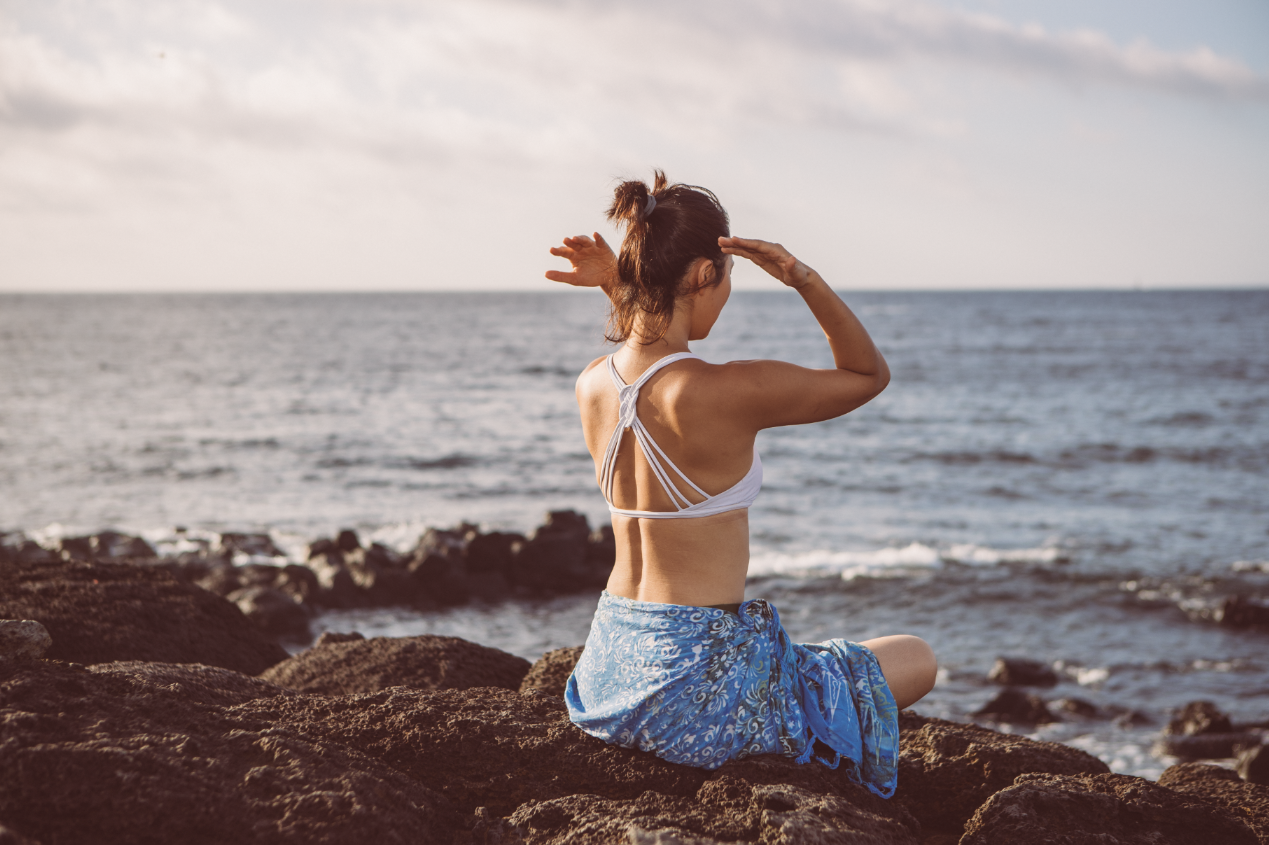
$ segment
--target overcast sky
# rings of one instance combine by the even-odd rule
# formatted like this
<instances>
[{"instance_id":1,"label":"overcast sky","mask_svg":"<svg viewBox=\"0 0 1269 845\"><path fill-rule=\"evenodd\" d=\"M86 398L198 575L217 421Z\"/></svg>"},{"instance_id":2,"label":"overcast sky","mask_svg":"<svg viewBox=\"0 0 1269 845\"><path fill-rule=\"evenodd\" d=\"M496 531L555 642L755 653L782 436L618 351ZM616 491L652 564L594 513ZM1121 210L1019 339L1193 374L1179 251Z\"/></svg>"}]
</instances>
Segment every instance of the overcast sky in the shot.
<instances>
[{"instance_id":1,"label":"overcast sky","mask_svg":"<svg viewBox=\"0 0 1269 845\"><path fill-rule=\"evenodd\" d=\"M560 263L546 252L565 235L604 229L602 213L618 176L647 176L653 166L716 191L731 214L735 234L779 240L843 289L1265 286L1269 283L1269 3L1264 0L593 0L0 0L0 291L550 289L541 272ZM738 287L766 287L759 273L741 270Z\"/></svg>"}]
</instances>

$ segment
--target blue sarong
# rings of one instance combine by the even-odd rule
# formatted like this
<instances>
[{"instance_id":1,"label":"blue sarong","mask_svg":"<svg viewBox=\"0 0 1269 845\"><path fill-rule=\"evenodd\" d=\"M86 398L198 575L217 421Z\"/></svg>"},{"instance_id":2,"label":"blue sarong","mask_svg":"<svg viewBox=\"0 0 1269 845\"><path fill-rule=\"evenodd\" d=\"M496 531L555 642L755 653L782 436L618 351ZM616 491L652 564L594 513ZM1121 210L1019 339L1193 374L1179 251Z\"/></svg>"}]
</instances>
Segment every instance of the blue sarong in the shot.
<instances>
[{"instance_id":1,"label":"blue sarong","mask_svg":"<svg viewBox=\"0 0 1269 845\"><path fill-rule=\"evenodd\" d=\"M572 721L586 732L612 744L649 751L671 762L713 769L732 759L761 754L789 755L804 764L814 758L834 769L845 759L851 777L881 797L890 798L896 786L899 745L897 707L875 656L865 647L838 638L819 644L792 644L773 605L760 599L743 602L737 615L721 609L637 601L603 592L583 654L567 683L565 698ZM831 759L815 755L815 739L831 750Z\"/></svg>"}]
</instances>

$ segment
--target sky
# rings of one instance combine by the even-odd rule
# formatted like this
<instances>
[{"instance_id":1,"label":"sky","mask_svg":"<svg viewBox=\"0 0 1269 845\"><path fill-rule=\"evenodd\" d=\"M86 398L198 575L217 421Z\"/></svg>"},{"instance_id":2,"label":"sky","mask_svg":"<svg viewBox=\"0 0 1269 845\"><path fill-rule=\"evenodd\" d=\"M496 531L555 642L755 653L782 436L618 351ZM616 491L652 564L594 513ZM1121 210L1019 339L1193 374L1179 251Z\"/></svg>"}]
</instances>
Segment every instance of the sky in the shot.
<instances>
[{"instance_id":1,"label":"sky","mask_svg":"<svg viewBox=\"0 0 1269 845\"><path fill-rule=\"evenodd\" d=\"M1269 285L1269 4L1263 0L590 0L0 0L0 291L234 291L551 290L542 271L564 265L546 251L568 234L613 233L602 214L620 178L649 178L652 168L718 193L738 235L779 241L841 289L1218 288ZM737 288L770 289L775 283L744 265L734 274Z\"/></svg>"}]
</instances>

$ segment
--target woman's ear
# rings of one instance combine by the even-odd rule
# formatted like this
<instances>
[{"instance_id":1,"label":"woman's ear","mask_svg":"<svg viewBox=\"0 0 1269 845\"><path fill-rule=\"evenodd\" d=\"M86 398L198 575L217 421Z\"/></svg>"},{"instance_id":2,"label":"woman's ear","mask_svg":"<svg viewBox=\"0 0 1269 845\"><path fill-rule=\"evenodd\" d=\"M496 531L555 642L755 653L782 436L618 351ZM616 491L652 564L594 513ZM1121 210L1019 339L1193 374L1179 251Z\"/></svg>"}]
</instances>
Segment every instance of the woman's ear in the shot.
<instances>
[{"instance_id":1,"label":"woman's ear","mask_svg":"<svg viewBox=\"0 0 1269 845\"><path fill-rule=\"evenodd\" d=\"M699 292L708 289L714 281L715 275L715 269L712 261L707 258L702 258L697 259L695 268L694 279L694 291Z\"/></svg>"}]
</instances>

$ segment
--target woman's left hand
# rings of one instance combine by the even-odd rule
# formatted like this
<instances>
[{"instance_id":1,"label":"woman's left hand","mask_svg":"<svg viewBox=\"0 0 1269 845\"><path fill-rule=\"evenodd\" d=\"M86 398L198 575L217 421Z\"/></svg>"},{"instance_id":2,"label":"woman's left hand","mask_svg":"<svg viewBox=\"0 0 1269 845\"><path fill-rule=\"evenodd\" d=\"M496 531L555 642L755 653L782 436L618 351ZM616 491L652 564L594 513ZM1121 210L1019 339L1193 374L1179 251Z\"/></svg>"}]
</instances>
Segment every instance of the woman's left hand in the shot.
<instances>
[{"instance_id":1,"label":"woman's left hand","mask_svg":"<svg viewBox=\"0 0 1269 845\"><path fill-rule=\"evenodd\" d=\"M616 280L616 258L612 250L600 234L595 233L593 239L584 235L564 239L562 246L550 248L550 254L568 259L572 265L572 271L566 271L546 270L545 277L550 280L580 287L601 287L607 291Z\"/></svg>"}]
</instances>

